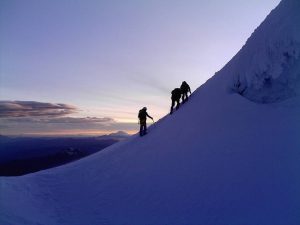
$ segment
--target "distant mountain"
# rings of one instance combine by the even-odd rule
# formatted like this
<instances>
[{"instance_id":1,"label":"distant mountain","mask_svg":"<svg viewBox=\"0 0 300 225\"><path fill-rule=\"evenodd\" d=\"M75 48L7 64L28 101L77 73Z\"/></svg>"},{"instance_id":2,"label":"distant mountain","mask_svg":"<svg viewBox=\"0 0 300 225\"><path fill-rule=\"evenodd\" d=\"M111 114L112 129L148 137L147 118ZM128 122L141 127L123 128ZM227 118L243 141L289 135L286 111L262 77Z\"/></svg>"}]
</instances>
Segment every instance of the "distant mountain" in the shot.
<instances>
[{"instance_id":1,"label":"distant mountain","mask_svg":"<svg viewBox=\"0 0 300 225\"><path fill-rule=\"evenodd\" d=\"M114 136L121 137L121 136L123 137L127 137L131 136L127 133L123 131L117 131L119 132L109 134L108 136Z\"/></svg>"},{"instance_id":2,"label":"distant mountain","mask_svg":"<svg viewBox=\"0 0 300 225\"><path fill-rule=\"evenodd\" d=\"M123 140L129 137L130 135L127 133L123 131L117 131L119 132L108 134L109 135L98 136L97 138L98 140L102 139L102 140L106 139L110 139L113 138L111 139Z\"/></svg>"},{"instance_id":3,"label":"distant mountain","mask_svg":"<svg viewBox=\"0 0 300 225\"><path fill-rule=\"evenodd\" d=\"M54 167L79 159L99 151L117 142L124 140L130 136L127 133L119 131L119 132L97 137L16 137L0 136L0 176L7 176L20 175Z\"/></svg>"},{"instance_id":4,"label":"distant mountain","mask_svg":"<svg viewBox=\"0 0 300 225\"><path fill-rule=\"evenodd\" d=\"M1 142L2 141L6 140L10 137L4 135L0 135L0 144Z\"/></svg>"}]
</instances>

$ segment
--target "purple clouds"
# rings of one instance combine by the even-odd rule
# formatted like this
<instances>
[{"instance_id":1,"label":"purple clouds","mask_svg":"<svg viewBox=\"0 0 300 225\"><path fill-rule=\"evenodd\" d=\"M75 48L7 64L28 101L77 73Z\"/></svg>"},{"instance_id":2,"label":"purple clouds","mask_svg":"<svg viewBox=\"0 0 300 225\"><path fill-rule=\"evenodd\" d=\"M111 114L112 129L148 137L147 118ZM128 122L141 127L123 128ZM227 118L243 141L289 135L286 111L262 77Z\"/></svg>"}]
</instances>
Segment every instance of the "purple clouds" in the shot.
<instances>
[{"instance_id":1,"label":"purple clouds","mask_svg":"<svg viewBox=\"0 0 300 225\"><path fill-rule=\"evenodd\" d=\"M32 101L0 101L0 117L2 118L25 117L39 116L58 117L63 116L77 112L77 108L73 106L65 104L59 104L47 103Z\"/></svg>"},{"instance_id":2,"label":"purple clouds","mask_svg":"<svg viewBox=\"0 0 300 225\"><path fill-rule=\"evenodd\" d=\"M39 102L33 101L0 101L0 121L1 125L0 128L2 134L50 134L48 133L55 134L56 132L62 134L72 134L75 132L77 134L90 132L93 133L101 132L108 133L122 129L123 130L131 130L135 129L135 125L131 124L121 123L116 122L113 118L105 117L76 117L76 113L80 110L76 107L68 104ZM71 115L75 113L75 117Z\"/></svg>"}]
</instances>

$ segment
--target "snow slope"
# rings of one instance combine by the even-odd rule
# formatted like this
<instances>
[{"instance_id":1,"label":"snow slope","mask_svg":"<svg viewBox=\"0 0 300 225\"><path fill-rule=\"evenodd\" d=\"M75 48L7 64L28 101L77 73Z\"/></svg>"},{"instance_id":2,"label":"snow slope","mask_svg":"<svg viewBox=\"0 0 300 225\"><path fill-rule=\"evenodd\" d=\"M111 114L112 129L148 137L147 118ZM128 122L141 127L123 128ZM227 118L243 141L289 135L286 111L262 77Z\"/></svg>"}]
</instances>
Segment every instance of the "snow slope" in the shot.
<instances>
[{"instance_id":1,"label":"snow slope","mask_svg":"<svg viewBox=\"0 0 300 225\"><path fill-rule=\"evenodd\" d=\"M264 103L276 102L284 100L293 96L299 95L300 91L300 25L298 21L300 21L300 0L288 0L280 4L277 9L272 12L268 17L257 29L241 50L228 64L220 73L226 74L227 77L231 79L228 86L233 90L241 94L252 101Z\"/></svg>"},{"instance_id":2,"label":"snow slope","mask_svg":"<svg viewBox=\"0 0 300 225\"><path fill-rule=\"evenodd\" d=\"M300 11L299 0L283 0L254 33L241 50L226 66L205 84L196 90L189 101L171 116L166 116L150 128L149 134L142 138L134 136L123 142L118 143L96 154L65 166L21 177L1 178L0 224L82 225L123 224L162 224L245 225L249 224L300 225L300 137L300 97L296 87L299 76L299 50L298 46L300 21L296 12ZM281 62L281 52L289 42L295 44L286 48L293 52L292 60L276 68L276 62ZM258 85L259 81L265 80L266 73L261 73L267 68L272 85ZM265 53L266 48L271 48L269 55ZM274 32L281 27L285 32ZM248 90L242 91L242 86L246 86ZM269 44L265 45L262 39L267 40ZM235 80L238 73L240 78Z\"/></svg>"}]
</instances>

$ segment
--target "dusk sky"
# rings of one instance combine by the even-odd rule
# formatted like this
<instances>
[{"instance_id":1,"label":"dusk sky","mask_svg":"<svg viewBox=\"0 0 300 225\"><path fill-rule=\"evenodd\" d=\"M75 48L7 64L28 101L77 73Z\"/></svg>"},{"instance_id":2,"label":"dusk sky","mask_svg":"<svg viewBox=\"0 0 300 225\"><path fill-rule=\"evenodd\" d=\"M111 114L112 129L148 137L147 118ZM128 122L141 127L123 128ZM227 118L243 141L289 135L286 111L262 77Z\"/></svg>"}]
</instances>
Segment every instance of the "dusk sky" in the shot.
<instances>
[{"instance_id":1,"label":"dusk sky","mask_svg":"<svg viewBox=\"0 0 300 225\"><path fill-rule=\"evenodd\" d=\"M184 79L189 83L193 91L224 66L240 49L254 30L281 0L214 0L208 1L190 0L186 1L168 0L91 0L85 1L81 0L1 0L0 7L0 133L6 135L50 135L83 134L90 135L107 133L122 130L132 133L138 130L137 119L138 110L144 106L148 106L148 112L156 121L170 111L170 93L172 89L179 86Z\"/></svg>"}]
</instances>

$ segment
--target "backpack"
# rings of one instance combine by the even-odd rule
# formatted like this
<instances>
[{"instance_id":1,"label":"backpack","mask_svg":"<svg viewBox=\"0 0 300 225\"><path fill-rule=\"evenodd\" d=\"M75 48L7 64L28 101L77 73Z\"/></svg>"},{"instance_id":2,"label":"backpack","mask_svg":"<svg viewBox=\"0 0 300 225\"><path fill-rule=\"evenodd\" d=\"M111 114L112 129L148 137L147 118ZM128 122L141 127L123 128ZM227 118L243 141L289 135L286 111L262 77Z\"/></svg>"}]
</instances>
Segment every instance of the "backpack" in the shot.
<instances>
[{"instance_id":1,"label":"backpack","mask_svg":"<svg viewBox=\"0 0 300 225\"><path fill-rule=\"evenodd\" d=\"M146 114L144 110L142 109L140 110L139 111L138 117L140 120L144 120L146 118Z\"/></svg>"},{"instance_id":2,"label":"backpack","mask_svg":"<svg viewBox=\"0 0 300 225\"><path fill-rule=\"evenodd\" d=\"M189 91L189 89L190 89L188 84L186 83L182 83L181 87L180 88L184 94L185 93Z\"/></svg>"},{"instance_id":3,"label":"backpack","mask_svg":"<svg viewBox=\"0 0 300 225\"><path fill-rule=\"evenodd\" d=\"M180 98L182 93L181 94L181 89L180 88L176 88L170 93L172 94L172 98L175 99L179 99Z\"/></svg>"}]
</instances>

